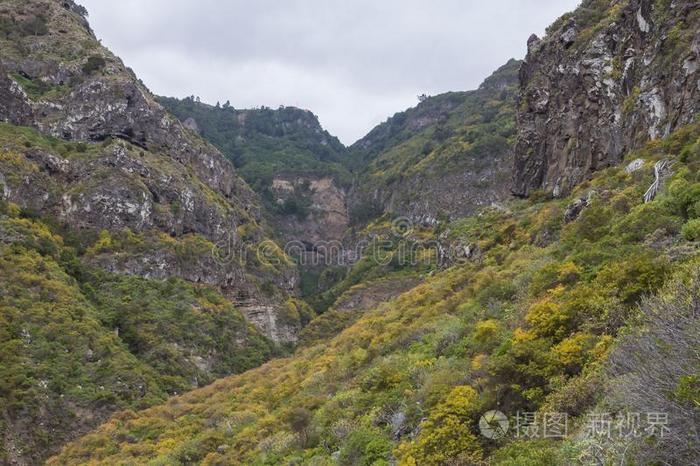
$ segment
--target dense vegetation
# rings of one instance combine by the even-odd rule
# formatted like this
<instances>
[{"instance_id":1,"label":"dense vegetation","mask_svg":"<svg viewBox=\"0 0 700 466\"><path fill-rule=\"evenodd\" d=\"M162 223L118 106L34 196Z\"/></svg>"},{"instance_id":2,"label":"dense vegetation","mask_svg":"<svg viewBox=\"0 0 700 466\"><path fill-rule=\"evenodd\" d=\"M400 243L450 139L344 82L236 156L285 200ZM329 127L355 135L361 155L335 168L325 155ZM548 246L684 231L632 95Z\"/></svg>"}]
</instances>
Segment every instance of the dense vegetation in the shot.
<instances>
[{"instance_id":1,"label":"dense vegetation","mask_svg":"<svg viewBox=\"0 0 700 466\"><path fill-rule=\"evenodd\" d=\"M528 199L504 200L515 128L518 62L510 61L475 90L421 98L420 104L389 119L348 150L321 128L314 114L293 108L243 110L186 99L158 99L189 128L181 139L152 139L181 129L126 68L91 35L83 9L70 0L4 0L0 2L0 48L9 106L45 110L19 118L45 131L58 120L91 127L82 141L59 140L28 128L0 122L0 464L38 463L57 451L48 464L249 465L486 465L514 466L594 464L693 464L700 455L700 256L700 122L628 154L624 164L602 170L562 199L537 191ZM344 239L365 244L364 254L351 266L298 268L273 241L255 192L216 163L218 155L196 132L222 150L264 201L279 230L315 220L311 180L329 176L351 193L352 224ZM558 30L574 17L579 32L570 54L620 17L626 1L589 0L551 27ZM298 345L284 353L246 320L234 300L281 331L299 335ZM681 22L657 43L666 58L679 65L695 32ZM504 412L512 422L504 438L487 438L481 416L492 409ZM667 160L659 194L648 204L643 200L658 160ZM100 121L78 121L87 105L111 114L113 126L94 131ZM545 435L543 421L560 412L566 414L566 435ZM621 108L624 118L633 116L643 92L637 86ZM110 91L93 102L71 101L83 87ZM659 23L672 5L669 0L655 0L651 19ZM621 57L614 57L609 78L621 79ZM133 125L121 126L122 118L150 127L150 139ZM662 425L650 430L652 414L668 416ZM634 435L619 435L640 414Z\"/></svg>"},{"instance_id":2,"label":"dense vegetation","mask_svg":"<svg viewBox=\"0 0 700 466\"><path fill-rule=\"evenodd\" d=\"M245 374L227 378L140 413L124 412L65 450L51 464L79 463L220 464L389 464L395 457L402 465L476 464L488 457L492 464L568 464L593 455L618 463L621 448L585 436L589 413L607 408L603 393L618 394L614 414L658 408L649 404L626 404L626 397L636 397L646 379L634 379L637 370L626 361L630 354L643 361L663 355L669 338L653 313L639 311L638 302L654 292L669 310L678 314L674 366L655 393L674 407L679 422L692 423L700 402L697 387L697 339L692 339L698 316L683 306L697 302L697 244L687 232L695 227L700 199L700 124L677 131L670 139L652 142L628 158L645 160L644 168L629 173L622 166L603 170L565 199L540 197L512 203L507 210L486 210L480 215L450 223L443 235L454 242L474 244L477 254L426 279L425 283L368 312L334 338L299 350L292 358L275 360ZM523 436L493 441L479 435L478 417L488 409L499 409L514 418L517 412L568 412L568 436L565 440ZM672 443L649 432L623 446L627 458L643 458L650 447L659 455L675 453L682 446L688 456L697 448L697 432L675 436ZM675 162L662 194L646 205L641 198L652 180L651 165L663 157ZM641 327L659 335L642 344L624 335ZM579 215L565 215L568 206L581 199L587 200Z\"/></svg>"},{"instance_id":3,"label":"dense vegetation","mask_svg":"<svg viewBox=\"0 0 700 466\"><path fill-rule=\"evenodd\" d=\"M277 174L332 176L342 183L349 183L349 175L342 165L345 148L337 139L321 128L316 116L310 112L292 107L281 107L276 110L268 108L238 110L228 104L212 106L200 102L193 97L182 99L160 97L159 102L181 120L194 119L200 135L213 144L232 161L246 181L259 192L265 194L272 184L272 180Z\"/></svg>"},{"instance_id":4,"label":"dense vegetation","mask_svg":"<svg viewBox=\"0 0 700 466\"><path fill-rule=\"evenodd\" d=\"M97 426L117 410L143 408L226 375L256 367L276 353L276 346L245 320L241 312L201 270L212 276L242 272L252 288L282 294L274 284L275 267L252 259L249 264L216 264L211 224L235 215L234 231L253 252L268 233L245 198L254 195L240 179L230 180L240 196L232 203L214 183L209 183L193 165L183 163L165 146L142 147L129 143L129 132L114 130L114 136L95 135L99 143L52 138L39 130L7 123L16 120L36 125L29 107L71 108L66 101L90 81L99 81L99 89L119 89L97 101L78 99L81 106L114 108L132 83L147 106L149 97L119 60L101 46L84 21L84 11L70 0L60 2L9 0L0 2L0 44L3 122L0 126L0 377L0 464L38 464L67 441ZM137 212L133 207L118 210L136 199L153 199L153 210ZM187 148L202 153L217 152L203 141L190 135ZM137 268L149 263L148 254L158 254L161 268L158 275ZM65 203L88 201L89 207L76 216L66 215ZM13 102L19 94L26 102L14 109Z\"/></svg>"},{"instance_id":5,"label":"dense vegetation","mask_svg":"<svg viewBox=\"0 0 700 466\"><path fill-rule=\"evenodd\" d=\"M0 429L17 451L28 451L37 461L43 452L78 432L86 430L117 409L142 408L165 400L168 395L176 394L210 382L217 377L246 370L260 364L272 354L272 345L247 323L231 303L210 289L198 288L179 279L161 281L115 275L85 266L76 253L76 247L39 220L29 218L15 205L0 202L0 309L0 370L1 374L0 397L3 419ZM0 461L7 461L13 451L0 451ZM206 329L193 333L193 328Z\"/></svg>"},{"instance_id":6,"label":"dense vegetation","mask_svg":"<svg viewBox=\"0 0 700 466\"><path fill-rule=\"evenodd\" d=\"M479 206L491 204L507 197L508 171L504 166L510 163L510 154L515 135L515 100L517 93L517 75L520 65L520 61L512 60L488 77L478 90L466 92L452 92L425 98L415 107L395 115L377 127L349 149L348 164L362 180L353 199L351 214L356 223L366 221L377 213L389 212L422 220L438 217L455 218L472 214Z\"/></svg>"},{"instance_id":7,"label":"dense vegetation","mask_svg":"<svg viewBox=\"0 0 700 466\"><path fill-rule=\"evenodd\" d=\"M458 135L466 137L469 143L474 143L478 136L487 133L494 137L501 134L511 134L515 123L512 112L508 112L504 104L513 104L515 95L514 90L521 61L512 59L484 81L478 90L463 92L450 92L433 96L423 96L417 106L402 112L397 113L375 128L350 148L351 152L349 164L357 169L363 169L378 157L412 139L419 139L423 144L413 144L420 147L414 156L426 156L439 145L451 137ZM488 124L483 127L475 126L481 123ZM405 167L410 167L411 163L406 163Z\"/></svg>"}]
</instances>

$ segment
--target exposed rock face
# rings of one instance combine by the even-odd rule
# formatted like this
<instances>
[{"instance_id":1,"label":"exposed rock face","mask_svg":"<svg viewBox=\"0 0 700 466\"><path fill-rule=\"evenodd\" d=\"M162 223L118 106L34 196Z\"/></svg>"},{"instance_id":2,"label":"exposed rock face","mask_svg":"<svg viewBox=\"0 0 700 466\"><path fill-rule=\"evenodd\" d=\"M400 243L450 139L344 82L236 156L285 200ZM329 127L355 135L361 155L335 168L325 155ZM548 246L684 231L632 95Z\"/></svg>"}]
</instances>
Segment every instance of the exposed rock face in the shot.
<instances>
[{"instance_id":1,"label":"exposed rock face","mask_svg":"<svg viewBox=\"0 0 700 466\"><path fill-rule=\"evenodd\" d=\"M289 177L281 176L273 180L272 190L278 204L283 204L301 190L305 192L300 195L306 195L309 204L308 209L304 216L288 215L278 216L277 221L281 226L280 230L287 241L302 241L314 245L325 242L342 241L349 225L349 217L346 202L346 193L344 189L337 186L333 178L309 176Z\"/></svg>"},{"instance_id":2,"label":"exposed rock face","mask_svg":"<svg viewBox=\"0 0 700 466\"><path fill-rule=\"evenodd\" d=\"M336 266L347 265L347 250L344 246L350 223L347 202L347 192L332 177L312 174L295 176L281 174L274 179L270 190L277 208L270 221L274 226L285 248L285 252L293 258L298 265L301 276L321 276L325 270ZM288 205L298 205L296 212L288 212ZM320 290L321 284L316 278L316 289Z\"/></svg>"},{"instance_id":3,"label":"exposed rock face","mask_svg":"<svg viewBox=\"0 0 700 466\"><path fill-rule=\"evenodd\" d=\"M438 175L430 172L392 186L391 190L375 190L376 199L381 199L386 211L405 217L417 224L435 225L442 216L449 218L457 218L473 214L480 208L497 205L509 198L509 174L503 168L511 163L512 153L508 147L491 154L491 163L486 164L481 161L476 161L462 169Z\"/></svg>"},{"instance_id":4,"label":"exposed rock face","mask_svg":"<svg viewBox=\"0 0 700 466\"><path fill-rule=\"evenodd\" d=\"M454 218L470 215L482 207L500 203L509 198L510 168L512 164L512 148L510 139L514 132L516 94L520 62L512 60L491 75L476 91L449 93L423 99L416 107L395 115L380 125L351 147L351 155L360 173L351 197L351 212L375 209L382 213L404 216L416 223L435 224L440 217Z\"/></svg>"},{"instance_id":5,"label":"exposed rock face","mask_svg":"<svg viewBox=\"0 0 700 466\"><path fill-rule=\"evenodd\" d=\"M187 128L197 133L201 132L200 131L199 127L195 119L191 117L183 121L183 125Z\"/></svg>"},{"instance_id":6,"label":"exposed rock face","mask_svg":"<svg viewBox=\"0 0 700 466\"><path fill-rule=\"evenodd\" d=\"M231 163L217 150L169 114L122 62L99 44L86 22L83 9L70 1L28 1L17 14L14 3L6 7L14 15L40 15L46 22L45 34L17 36L2 42L0 60L0 120L10 124L33 127L45 135L71 142L83 155L67 158L58 150L63 143L37 147L21 147L22 165L0 164L3 197L23 207L57 219L71 229L118 232L127 229L139 235L157 230L176 242L193 235L214 246L233 239L253 249L266 238L257 195L237 175ZM296 286L296 272L292 264L281 263L278 267L260 266L252 256L247 263L236 261L216 261L203 245L200 257L185 264L166 249L140 251L127 260L120 254L102 255L97 262L108 270L157 278L176 276L217 287L235 302L265 309L271 313L284 306L284 301ZM297 326L270 330L267 336L285 335L285 342L293 341ZM259 291L261 286L271 286L277 290L269 298Z\"/></svg>"},{"instance_id":7,"label":"exposed rock face","mask_svg":"<svg viewBox=\"0 0 700 466\"><path fill-rule=\"evenodd\" d=\"M258 329L272 340L278 343L297 343L298 335L302 328L300 322L286 322L280 317L279 310L274 303L266 304L262 304L257 300L249 303L243 302L239 302L238 306L245 317L250 322Z\"/></svg>"},{"instance_id":8,"label":"exposed rock face","mask_svg":"<svg viewBox=\"0 0 700 466\"><path fill-rule=\"evenodd\" d=\"M691 121L700 108L700 76L697 72L700 49L700 19L697 2L686 0L661 1L643 0L608 1L588 0L574 13L559 20L542 41L533 35L528 42L528 54L520 72L521 100L518 111L519 136L516 147L513 193L524 197L536 189L543 189L556 195L565 193L596 170L620 163L625 154L648 140L666 136L674 129Z\"/></svg>"},{"instance_id":9,"label":"exposed rock face","mask_svg":"<svg viewBox=\"0 0 700 466\"><path fill-rule=\"evenodd\" d=\"M238 168L239 172L261 196L266 216L283 242L287 243L294 257L301 260L300 265L325 265L322 252L332 249L337 251L349 224L346 198L351 184L351 175L344 163L347 149L338 140L323 129L317 117L309 111L293 107L246 109L235 109L229 104L211 106L191 97L183 100L161 97L157 99L187 126L198 129L202 136L221 150Z\"/></svg>"},{"instance_id":10,"label":"exposed rock face","mask_svg":"<svg viewBox=\"0 0 700 466\"><path fill-rule=\"evenodd\" d=\"M5 104L0 117L5 121L13 124L34 126L45 134L68 140L89 141L102 141L110 137L124 139L142 148L166 153L182 164L191 168L211 188L219 192L228 199L245 204L253 202L252 192L235 174L231 166L216 149L199 139L190 137L185 131L181 123L166 112L116 57L111 56L106 50L102 50L108 61L103 74L86 77L71 65L60 62L50 65L51 75L45 75L43 69L34 69L35 62L15 62L3 58L0 70L5 75L17 74L52 85L60 85L53 81L59 75L62 83L68 82L74 84L68 94L54 101L29 99L17 82L9 78L0 84L4 85L0 97Z\"/></svg>"}]
</instances>

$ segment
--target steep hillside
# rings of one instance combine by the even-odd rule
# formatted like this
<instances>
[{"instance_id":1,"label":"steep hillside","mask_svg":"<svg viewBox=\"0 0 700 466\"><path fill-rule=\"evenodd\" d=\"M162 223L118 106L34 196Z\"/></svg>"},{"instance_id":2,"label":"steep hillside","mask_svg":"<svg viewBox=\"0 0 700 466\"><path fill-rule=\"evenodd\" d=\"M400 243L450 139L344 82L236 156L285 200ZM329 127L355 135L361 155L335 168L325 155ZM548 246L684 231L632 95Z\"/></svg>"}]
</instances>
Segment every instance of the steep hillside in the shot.
<instances>
[{"instance_id":1,"label":"steep hillside","mask_svg":"<svg viewBox=\"0 0 700 466\"><path fill-rule=\"evenodd\" d=\"M284 107L274 110L268 108L243 110L235 109L228 104L212 106L201 103L192 98L181 100L173 98L159 98L160 102L184 123L218 148L234 163L243 177L260 194L266 216L283 243L290 244L298 253L295 258L306 278L322 274L323 268L312 264L325 264L326 258L318 257L318 252L325 244L342 242L350 222L347 204L347 199L352 176L345 166L346 149L338 140L322 128L316 116L307 111L291 107ZM314 290L319 286L312 282L309 287Z\"/></svg>"},{"instance_id":2,"label":"steep hillside","mask_svg":"<svg viewBox=\"0 0 700 466\"><path fill-rule=\"evenodd\" d=\"M0 425L0 464L37 464L69 440L93 428L117 410L142 408L165 401L166 397L205 385L217 378L258 366L273 354L273 345L244 319L240 312L225 298L211 289L199 288L178 279L159 281L113 274L85 265L70 245L71 239L51 232L51 228L42 222L21 217L22 210L16 205L0 201L0 391L2 418Z\"/></svg>"},{"instance_id":3,"label":"steep hillside","mask_svg":"<svg viewBox=\"0 0 700 466\"><path fill-rule=\"evenodd\" d=\"M35 464L66 441L96 425L118 409L141 408L229 374L257 366L275 353L278 346L293 344L303 323L311 319L309 308L293 297L299 277L295 266L272 240L257 197L220 152L172 118L121 61L100 45L86 22L84 9L69 0L0 0L0 252L4 264L0 287L0 369L3 373L0 407L0 463Z\"/></svg>"},{"instance_id":4,"label":"steep hillside","mask_svg":"<svg viewBox=\"0 0 700 466\"><path fill-rule=\"evenodd\" d=\"M100 45L90 30L80 9L71 2L43 1L22 2L6 0L0 5L11 21L5 36L0 38L2 57L0 64L0 117L12 125L33 126L41 135L11 126L2 128L7 147L22 164L4 169L5 199L62 223L86 236L104 230L117 234L127 229L153 247L130 249L128 256L106 248L98 259L101 266L113 271L150 277L179 276L189 281L215 286L245 309L246 316L272 338L281 342L292 341L299 324L276 323L286 295L294 290L296 269L284 259L275 268L256 257L257 246L266 242L270 234L263 226L257 196L236 174L230 163L214 148L182 126L163 109L123 63ZM187 265L177 261L176 246L186 240L198 245ZM19 25L27 21L43 25L34 33L26 33ZM232 256L220 261L211 254L215 244ZM64 145L60 140L75 142Z\"/></svg>"},{"instance_id":5,"label":"steep hillside","mask_svg":"<svg viewBox=\"0 0 700 466\"><path fill-rule=\"evenodd\" d=\"M454 92L426 98L416 107L395 115L352 146L349 162L359 176L351 204L351 216L360 220L385 212L408 217L415 222L435 223L439 217L452 218L473 214L478 208L507 200L509 192L508 168L512 163L511 147L515 133L515 100L517 92L517 73L521 63L512 59L483 83L478 90L467 92Z\"/></svg>"},{"instance_id":6,"label":"steep hillside","mask_svg":"<svg viewBox=\"0 0 700 466\"><path fill-rule=\"evenodd\" d=\"M588 178L592 172L619 163L629 150L639 147L648 140L667 136L676 128L692 122L699 110L700 91L698 69L700 49L700 12L694 0L586 0L574 13L564 16L550 27L544 40L533 36L528 42L528 53L520 75L522 95L518 110L518 136L513 191L523 197L540 188L556 195L569 192L575 185Z\"/></svg>"},{"instance_id":7,"label":"steep hillside","mask_svg":"<svg viewBox=\"0 0 700 466\"><path fill-rule=\"evenodd\" d=\"M275 110L267 108L255 109L236 109L228 104L213 106L201 103L192 98L181 99L161 97L158 101L174 115L222 151L238 168L241 175L248 183L261 193L272 187L273 180L280 172L290 176L301 175L334 176L347 182L348 173L341 166L346 149L337 139L322 128L317 117L308 111L292 107L281 107Z\"/></svg>"},{"instance_id":8,"label":"steep hillside","mask_svg":"<svg viewBox=\"0 0 700 466\"><path fill-rule=\"evenodd\" d=\"M230 377L140 413L126 412L115 417L95 432L66 447L50 464L384 464L420 465L479 464L485 459L496 465L531 464L570 465L582 458L602 458L600 464L619 463L621 454L633 461L645 459L649 449L673 465L697 456L697 432L683 427L694 424L697 407L697 340L689 339L699 323L687 303L697 303L699 169L700 165L700 126L694 124L629 155L630 169L611 168L598 172L589 183L578 186L569 198L511 202L508 211L493 210L451 223L442 237L454 244L471 244L471 254L409 291L370 310L332 340L299 350L292 358L276 360L244 374ZM665 379L646 381L675 416L668 425L674 434L672 442L647 429L638 436L596 440L589 435L588 414L607 410L614 417L633 415L633 410L656 411L656 402L639 398L645 378L628 354L644 362L666 351L671 341L662 322L636 306L646 293L658 293L678 324L672 357ZM566 438L544 437L515 424L517 412L538 413L568 413ZM492 408L508 414L512 429L507 437L495 441L480 435L479 416ZM664 158L674 162L656 199L645 204L643 196L653 179L653 163ZM639 345L636 338L621 337L641 325L640 333L655 335ZM675 270L676 284L665 288ZM608 357L619 340L625 342Z\"/></svg>"},{"instance_id":9,"label":"steep hillside","mask_svg":"<svg viewBox=\"0 0 700 466\"><path fill-rule=\"evenodd\" d=\"M395 115L348 149L322 129L313 113L293 108L245 110L153 96L123 63L100 44L87 23L85 10L71 0L0 0L0 465L102 465L455 465L692 464L700 455L700 339L700 123L697 118L698 5L690 0L590 0L551 26L546 39L530 38L526 62L511 60L475 90L422 98L416 107Z\"/></svg>"},{"instance_id":10,"label":"steep hillside","mask_svg":"<svg viewBox=\"0 0 700 466\"><path fill-rule=\"evenodd\" d=\"M406 216L413 222L435 224L440 219L454 218L475 212L477 208L506 200L509 196L508 166L512 163L510 150L514 133L514 105L519 62L512 60L486 80L477 91L458 92L427 98L416 107L396 115L372 131L348 151L322 129L312 113L292 108L249 110L235 110L229 105L210 107L191 98L183 100L164 98L159 99L184 122L222 150L234 161L248 181L260 192L271 222L285 243L292 244L302 271L302 289L318 309L324 310L346 290L347 280L335 283L343 272L327 267L345 262L322 255L328 248L350 247L369 238L356 231L387 215Z\"/></svg>"},{"instance_id":11,"label":"steep hillside","mask_svg":"<svg viewBox=\"0 0 700 466\"><path fill-rule=\"evenodd\" d=\"M317 308L327 311L308 325L295 354L191 392L156 408L117 415L95 432L69 445L48 464L368 464L432 465L461 464L509 465L636 464L658 461L681 465L698 457L698 414L697 317L700 226L700 127L694 120L696 97L693 60L668 43L692 43L697 7L683 2L630 2L589 2L550 29L549 39L530 41L528 59L520 72L521 100L516 104L518 62L510 62L476 91L435 96L388 120L351 148L347 163L356 176L349 203L358 226L351 236L368 246L349 272L318 297ZM633 86L620 104L629 124L604 119L606 99L617 102L623 96L603 86L630 79ZM633 60L610 79L598 79L600 66L608 73L606 47L616 50L622 43ZM498 409L511 420L504 438L481 415ZM516 134L514 191L529 200L510 199L507 192ZM610 419L610 436L590 427L594 418ZM586 165L590 146L610 161ZM636 414L640 417L630 436L622 434ZM670 415L659 432L659 412ZM567 70L582 79L556 78ZM598 146L606 137L619 145ZM562 175L549 185L549 172ZM652 24L649 12L660 14Z\"/></svg>"}]
</instances>

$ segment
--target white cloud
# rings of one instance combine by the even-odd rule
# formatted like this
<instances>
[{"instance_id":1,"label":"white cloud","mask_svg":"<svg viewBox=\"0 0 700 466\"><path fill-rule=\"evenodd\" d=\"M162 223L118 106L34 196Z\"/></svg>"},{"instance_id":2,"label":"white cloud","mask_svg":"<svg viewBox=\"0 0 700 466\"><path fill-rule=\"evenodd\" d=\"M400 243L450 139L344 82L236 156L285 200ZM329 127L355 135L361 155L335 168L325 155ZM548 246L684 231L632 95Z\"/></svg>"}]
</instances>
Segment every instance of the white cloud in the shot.
<instances>
[{"instance_id":1,"label":"white cloud","mask_svg":"<svg viewBox=\"0 0 700 466\"><path fill-rule=\"evenodd\" d=\"M117 3L110 0L81 0L90 12L90 21L98 37L130 66L156 94L174 96L198 95L207 102L230 101L236 107L292 105L312 110L330 132L339 136L344 143L351 143L392 114L415 104L417 95L475 88L487 76L510 58L523 58L527 37L534 32L539 34L560 15L576 6L577 0L495 0L491 2L455 0L288 0L123 0Z\"/></svg>"}]
</instances>

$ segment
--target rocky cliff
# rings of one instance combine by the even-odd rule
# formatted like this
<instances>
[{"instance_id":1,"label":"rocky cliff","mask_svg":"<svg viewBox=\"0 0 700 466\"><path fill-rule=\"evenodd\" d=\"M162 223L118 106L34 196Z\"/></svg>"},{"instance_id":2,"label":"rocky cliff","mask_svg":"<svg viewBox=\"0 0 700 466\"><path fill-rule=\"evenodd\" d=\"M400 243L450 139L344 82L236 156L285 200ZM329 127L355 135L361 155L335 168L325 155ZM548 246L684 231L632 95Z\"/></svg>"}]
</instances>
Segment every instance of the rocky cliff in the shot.
<instances>
[{"instance_id":1,"label":"rocky cliff","mask_svg":"<svg viewBox=\"0 0 700 466\"><path fill-rule=\"evenodd\" d=\"M310 309L294 297L298 281L297 268L274 242L258 196L238 175L232 164L213 146L166 111L121 60L102 47L87 24L85 10L70 0L1 0L0 9L0 310L0 464L36 465L65 442L90 429L117 410L143 408L221 377L260 365L283 347L294 343L303 323L311 319Z\"/></svg>"},{"instance_id":2,"label":"rocky cliff","mask_svg":"<svg viewBox=\"0 0 700 466\"><path fill-rule=\"evenodd\" d=\"M700 47L700 12L696 1L672 0L586 0L576 11L561 18L549 28L546 38L531 37L528 42L528 54L520 72L521 98L518 109L518 130L513 187L514 194L525 196L540 188L557 196L570 191L573 186L589 177L592 172L619 163L627 152L648 140L665 137L676 128L692 122L700 107L700 77L698 70Z\"/></svg>"},{"instance_id":3,"label":"rocky cliff","mask_svg":"<svg viewBox=\"0 0 700 466\"><path fill-rule=\"evenodd\" d=\"M504 201L509 197L509 179L508 172L512 158L511 140L515 132L515 99L517 92L517 72L521 62L511 60L483 83L478 90L467 92L453 92L423 99L416 107L395 115L351 147L350 164L358 174L351 201L351 216L361 220L363 216L387 213L409 217L411 221L432 224L436 223L439 217L452 218L472 214L479 208Z\"/></svg>"},{"instance_id":4,"label":"rocky cliff","mask_svg":"<svg viewBox=\"0 0 700 466\"><path fill-rule=\"evenodd\" d=\"M423 98L417 107L395 115L346 152L308 112L297 109L243 110L163 99L181 121L175 120L119 60L98 44L85 20L85 11L69 0L0 0L0 253L0 464L33 465L56 453L47 464L495 464L572 464L595 456L600 464L649 459L644 449L657 449L659 458L684 465L697 456L697 337L697 322L679 316L667 338L653 338L631 351L616 382L606 371L609 351L634 332L641 299L660 290L674 269L681 284L696 282L700 233L700 122L676 129L693 117L697 88L695 64L697 5L686 2L586 1L581 9L557 22L546 39L531 38L527 63L509 62L475 90ZM618 385L621 416L629 405L639 412L659 407L627 403L651 388L670 414L672 437L666 444L654 435L603 450L583 431L611 384ZM518 439L495 444L478 432L479 418L487 410L570 413L567 440ZM304 252L317 257L320 243L354 237L369 247L352 266L311 271L298 268L272 237L301 241ZM294 295L300 271L330 285L308 301L324 314L315 318L308 304ZM563 197L508 201L515 137L518 141L514 191L522 196L542 188ZM663 158L673 165L651 203L643 199L656 162ZM635 383L639 360L657 360L672 347L672 364ZM592 172L621 160L625 149L673 131L672 135L628 155L633 165ZM294 355L261 364L277 352L271 341L289 343L301 343ZM697 303L695 291L678 293L678 302ZM524 92L517 109L518 71ZM565 192L590 174L591 181ZM104 420L102 427L75 441Z\"/></svg>"},{"instance_id":5,"label":"rocky cliff","mask_svg":"<svg viewBox=\"0 0 700 466\"><path fill-rule=\"evenodd\" d=\"M31 126L49 140L33 136L16 150L26 172L18 178L17 166L4 165L2 172L5 199L44 216L52 217L69 229L84 232L105 230L116 234L127 230L146 239L152 248L134 248L127 258L121 250L106 250L91 259L92 263L114 272L157 278L178 276L192 282L214 286L243 308L244 312L271 338L283 343L293 341L300 324L278 318L287 306L283 303L295 288L297 279L294 266L287 260L275 261L275 267L256 256L260 244L265 244L269 236L260 213L260 200L220 152L169 114L125 65L99 43L86 22L84 10L71 1L6 1L0 3L5 21L0 39L0 119L7 123L7 138L13 138L13 125ZM194 237L198 245L188 262L177 256ZM224 261L214 252L225 249Z\"/></svg>"},{"instance_id":6,"label":"rocky cliff","mask_svg":"<svg viewBox=\"0 0 700 466\"><path fill-rule=\"evenodd\" d=\"M338 241L342 239L348 226L348 215L346 201L351 175L345 166L347 150L337 139L322 128L317 117L309 111L291 107L248 109L234 109L229 103L213 106L202 103L193 98L179 99L162 97L158 100L185 124L197 131L203 138L215 145L236 165L244 178L262 196L264 211L284 241L304 241L310 245L326 241Z\"/></svg>"},{"instance_id":7,"label":"rocky cliff","mask_svg":"<svg viewBox=\"0 0 700 466\"><path fill-rule=\"evenodd\" d=\"M159 101L184 123L222 151L235 165L239 172L260 196L265 217L275 232L279 242L284 243L298 265L301 276L301 288L304 295L319 291L319 276L329 265L337 265L340 246L349 225L348 196L351 184L351 174L346 166L347 150L338 140L322 128L317 117L312 112L293 107L242 109L236 109L227 102L222 105L208 105L193 97L182 99L160 97Z\"/></svg>"},{"instance_id":8,"label":"rocky cliff","mask_svg":"<svg viewBox=\"0 0 700 466\"><path fill-rule=\"evenodd\" d=\"M303 176L293 177L285 174L281 174L273 180L272 191L276 205L281 207L281 211L276 214L274 222L279 226L279 232L282 238L287 241L297 241L305 244L308 249L325 243L342 241L349 225L349 216L346 203L347 194L345 189L339 186L333 178L329 177Z\"/></svg>"},{"instance_id":9,"label":"rocky cliff","mask_svg":"<svg viewBox=\"0 0 700 466\"><path fill-rule=\"evenodd\" d=\"M205 139L214 145L234 163L242 177L257 191L264 196L272 185L273 178L281 174L288 176L332 176L338 180L345 180L350 176L342 165L346 150L340 141L322 128L316 115L309 111L293 107L242 109L235 108L227 102L223 105L207 105L192 97L181 99L160 97L159 101L184 123L193 128Z\"/></svg>"}]
</instances>

